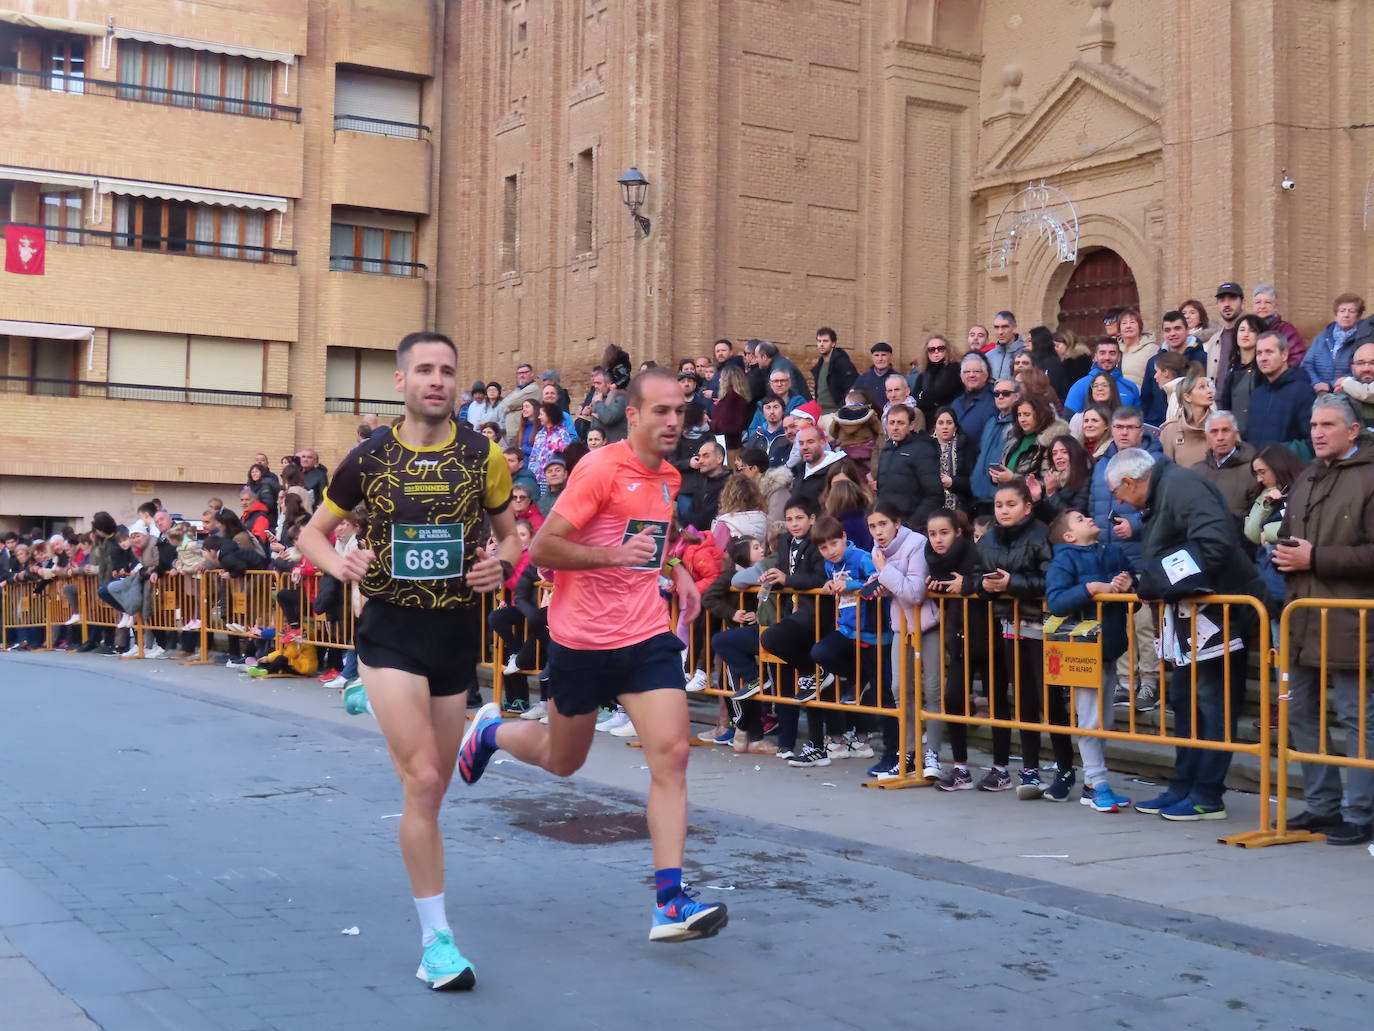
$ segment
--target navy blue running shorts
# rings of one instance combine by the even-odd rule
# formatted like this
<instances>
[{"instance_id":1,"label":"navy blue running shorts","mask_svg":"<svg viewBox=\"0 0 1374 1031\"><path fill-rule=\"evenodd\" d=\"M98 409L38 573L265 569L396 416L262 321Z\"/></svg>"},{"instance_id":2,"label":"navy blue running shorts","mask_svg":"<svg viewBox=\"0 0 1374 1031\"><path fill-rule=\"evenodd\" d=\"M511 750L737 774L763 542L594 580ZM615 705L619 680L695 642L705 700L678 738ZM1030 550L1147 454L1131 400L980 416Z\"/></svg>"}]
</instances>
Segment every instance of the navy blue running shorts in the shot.
<instances>
[{"instance_id":1,"label":"navy blue running shorts","mask_svg":"<svg viewBox=\"0 0 1374 1031\"><path fill-rule=\"evenodd\" d=\"M682 663L683 642L673 633L665 632L637 644L606 650L578 650L551 642L545 674L550 692L560 715L577 716L615 705L619 696L661 689L685 690L685 676Z\"/></svg>"},{"instance_id":2,"label":"navy blue running shorts","mask_svg":"<svg viewBox=\"0 0 1374 1031\"><path fill-rule=\"evenodd\" d=\"M432 697L444 697L466 692L477 687L476 667L479 660L482 628L481 610L477 608L427 609L392 605L376 599L369 599L363 609L356 628L355 645L359 661L370 668L398 670L427 678Z\"/></svg>"}]
</instances>

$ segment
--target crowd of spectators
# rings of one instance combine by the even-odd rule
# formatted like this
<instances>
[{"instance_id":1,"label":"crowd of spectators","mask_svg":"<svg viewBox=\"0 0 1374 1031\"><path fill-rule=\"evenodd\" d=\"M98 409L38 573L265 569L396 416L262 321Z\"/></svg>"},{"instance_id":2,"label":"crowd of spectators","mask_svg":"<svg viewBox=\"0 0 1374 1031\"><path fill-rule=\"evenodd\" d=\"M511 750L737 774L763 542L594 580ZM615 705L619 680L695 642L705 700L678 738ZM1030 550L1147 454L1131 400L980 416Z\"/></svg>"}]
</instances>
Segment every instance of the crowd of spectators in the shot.
<instances>
[{"instance_id":1,"label":"crowd of spectators","mask_svg":"<svg viewBox=\"0 0 1374 1031\"><path fill-rule=\"evenodd\" d=\"M1189 298L1162 314L1152 329L1136 307L1110 312L1095 339L1039 325L1024 333L1008 310L958 336L931 335L902 370L892 345L878 341L856 362L829 326L816 330L814 358L804 369L767 340L715 340L709 355L683 357L674 369L685 404L680 442L669 460L683 475L671 561L686 564L704 597L704 616L679 631L690 644L689 690L723 677L734 697L703 739L806 767L875 756L869 734L882 733L873 777L899 775L896 721L811 708L806 737L799 735L800 707L759 704L759 654L782 660L784 690L798 699L891 700L893 669L903 669L894 620L920 633L926 705L962 714L966 666L992 710L1006 715L1018 701L1022 719L1062 725L1111 726L1112 706L1039 682L1046 619L1093 619L1096 594L1135 591L1170 604L1135 608L1128 649L1123 607L1101 626L1109 700L1145 712L1171 707L1177 732L1217 741L1234 734L1261 625L1236 608L1229 619L1185 616L1180 579L1194 590L1261 598L1272 621L1293 598L1368 598L1374 570L1374 323L1354 293L1334 298L1331 322L1309 342L1279 314L1275 287L1259 285L1248 305L1239 283L1218 286L1215 309ZM329 478L312 450L271 465L258 454L232 509L212 498L198 531L150 504L127 529L100 512L89 534L7 542L0 558L3 579L97 577L101 596L126 613L147 602L137 581L191 570L229 578L259 567L312 575L293 543ZM557 371L517 364L509 392L499 381L473 382L456 416L499 444L512 475L517 526L527 544L584 454L625 438L627 386L637 367L623 349L608 346L576 403ZM1010 731L993 730L993 765L977 780L969 770L966 726L927 720L925 739L904 762L945 789L1015 790L1019 798L1066 799L1077 783L1071 736L1050 734L1055 768L1040 769L1040 734L1020 734L1021 770L1010 772ZM1316 683L1325 661L1338 722L1367 727L1374 756L1374 721L1363 721L1359 614L1332 611L1323 652L1314 616L1295 619L1294 737L1314 749L1322 728ZM547 633L540 573L522 560L507 583L509 602L491 623L506 645L509 707L529 719L545 716L525 678ZM1333 844L1369 841L1374 820L1374 774L1322 766L1308 772L1309 810L1289 823L1325 831ZM1222 819L1228 751L1181 748L1169 789L1134 808L1175 820ZM327 667L322 679L342 687L355 675L346 655L281 656L307 599L322 618L355 601L337 586L310 599L283 591L287 627L256 628L265 639L248 656L231 637L225 662ZM1100 741L1082 737L1083 803L1110 813L1130 803L1109 785ZM65 627L66 648L137 651L127 637L84 640ZM940 595L975 596L983 607L940 609ZM628 737L634 729L618 710L598 727ZM142 654L185 643L157 631ZM360 441L386 429L372 416L357 428ZM32 646L32 632L13 629L11 647ZM347 548L361 516L345 524L338 546ZM824 592L785 600L772 587Z\"/></svg>"}]
</instances>

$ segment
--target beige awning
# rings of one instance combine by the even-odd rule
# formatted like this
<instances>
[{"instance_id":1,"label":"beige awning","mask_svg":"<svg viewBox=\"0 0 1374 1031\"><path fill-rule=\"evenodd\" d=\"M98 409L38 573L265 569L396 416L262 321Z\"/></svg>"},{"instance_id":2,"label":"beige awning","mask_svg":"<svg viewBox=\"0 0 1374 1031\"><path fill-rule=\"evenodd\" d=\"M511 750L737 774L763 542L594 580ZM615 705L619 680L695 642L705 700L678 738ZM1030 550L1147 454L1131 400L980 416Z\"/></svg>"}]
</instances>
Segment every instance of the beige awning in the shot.
<instances>
[{"instance_id":1,"label":"beige awning","mask_svg":"<svg viewBox=\"0 0 1374 1031\"><path fill-rule=\"evenodd\" d=\"M94 177L11 166L0 165L0 180L8 180L30 182L67 189L93 189L97 183Z\"/></svg>"},{"instance_id":2,"label":"beige awning","mask_svg":"<svg viewBox=\"0 0 1374 1031\"><path fill-rule=\"evenodd\" d=\"M59 340L92 340L95 332L93 327L5 320L0 320L0 335Z\"/></svg>"},{"instance_id":3,"label":"beige awning","mask_svg":"<svg viewBox=\"0 0 1374 1031\"><path fill-rule=\"evenodd\" d=\"M100 177L97 181L96 190L100 193L174 200L211 205L283 212L287 210L288 203L287 198L146 182Z\"/></svg>"},{"instance_id":4,"label":"beige awning","mask_svg":"<svg viewBox=\"0 0 1374 1031\"><path fill-rule=\"evenodd\" d=\"M149 43L277 62L287 65L293 65L296 59L294 54L236 45L191 39L145 30L117 26L112 30L116 39L127 39Z\"/></svg>"},{"instance_id":5,"label":"beige awning","mask_svg":"<svg viewBox=\"0 0 1374 1031\"><path fill-rule=\"evenodd\" d=\"M107 26L103 24L79 21L64 18L36 15L10 10L0 10L0 22L34 28L72 33L96 37L105 36L109 30Z\"/></svg>"}]
</instances>

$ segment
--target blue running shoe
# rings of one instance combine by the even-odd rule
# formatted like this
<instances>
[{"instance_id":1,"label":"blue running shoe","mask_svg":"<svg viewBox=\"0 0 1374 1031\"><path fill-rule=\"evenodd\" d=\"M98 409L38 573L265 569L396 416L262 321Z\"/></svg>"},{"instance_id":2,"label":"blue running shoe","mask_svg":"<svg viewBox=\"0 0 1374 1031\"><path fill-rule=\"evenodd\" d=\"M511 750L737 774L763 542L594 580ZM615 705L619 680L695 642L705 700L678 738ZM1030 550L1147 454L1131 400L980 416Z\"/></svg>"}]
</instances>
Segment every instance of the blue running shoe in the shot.
<instances>
[{"instance_id":1,"label":"blue running shoe","mask_svg":"<svg viewBox=\"0 0 1374 1031\"><path fill-rule=\"evenodd\" d=\"M1161 810L1159 815L1167 820L1176 821L1191 821L1227 819L1227 814L1223 804L1196 803L1191 797Z\"/></svg>"},{"instance_id":2,"label":"blue running shoe","mask_svg":"<svg viewBox=\"0 0 1374 1031\"><path fill-rule=\"evenodd\" d=\"M365 687L360 681L347 686L342 695L343 704L346 712L350 715L360 715L372 712Z\"/></svg>"},{"instance_id":3,"label":"blue running shoe","mask_svg":"<svg viewBox=\"0 0 1374 1031\"><path fill-rule=\"evenodd\" d=\"M476 981L474 967L458 950L449 931L436 931L436 940L424 948L421 964L417 970L416 977L426 982L430 988L437 991L454 990L469 990L475 987Z\"/></svg>"},{"instance_id":4,"label":"blue running shoe","mask_svg":"<svg viewBox=\"0 0 1374 1031\"><path fill-rule=\"evenodd\" d=\"M499 705L492 702L484 705L476 712L463 736L458 757L458 768L462 780L469 785L474 784L480 779L496 749L482 744L482 731L488 726L502 722Z\"/></svg>"},{"instance_id":5,"label":"blue running shoe","mask_svg":"<svg viewBox=\"0 0 1374 1031\"><path fill-rule=\"evenodd\" d=\"M1150 800L1135 803L1134 807L1136 811L1148 815L1158 815L1163 810L1185 800L1185 796L1170 791L1166 792Z\"/></svg>"},{"instance_id":6,"label":"blue running shoe","mask_svg":"<svg viewBox=\"0 0 1374 1031\"><path fill-rule=\"evenodd\" d=\"M695 893L683 889L673 900L662 906L656 906L649 937L651 941L676 942L715 936L728 922L727 907L722 904L704 904L697 902Z\"/></svg>"},{"instance_id":7,"label":"blue running shoe","mask_svg":"<svg viewBox=\"0 0 1374 1031\"><path fill-rule=\"evenodd\" d=\"M1114 792L1110 785L1105 782L1096 786L1089 804L1097 812L1108 813L1120 811L1129 808L1131 800Z\"/></svg>"}]
</instances>

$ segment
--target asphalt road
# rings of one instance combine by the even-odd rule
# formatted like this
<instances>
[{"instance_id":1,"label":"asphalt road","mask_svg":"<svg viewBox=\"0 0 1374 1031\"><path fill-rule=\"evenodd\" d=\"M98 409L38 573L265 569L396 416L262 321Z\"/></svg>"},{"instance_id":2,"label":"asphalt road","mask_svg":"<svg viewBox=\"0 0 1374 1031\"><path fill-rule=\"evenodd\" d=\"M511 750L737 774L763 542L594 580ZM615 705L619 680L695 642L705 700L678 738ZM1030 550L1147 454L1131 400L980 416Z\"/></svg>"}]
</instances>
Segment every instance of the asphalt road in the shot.
<instances>
[{"instance_id":1,"label":"asphalt road","mask_svg":"<svg viewBox=\"0 0 1374 1031\"><path fill-rule=\"evenodd\" d=\"M582 780L562 781L501 761L475 789L455 784L446 813L450 913L459 944L475 962L480 983L473 994L430 993L414 978L419 934L394 840L399 791L374 723L347 723L264 703L263 684L244 681L239 699L203 690L168 664L8 654L0 660L0 1025L6 1031L207 1029L580 1028L807 1029L1006 1026L1013 1028L1344 1028L1368 1018L1374 968L1361 953L1336 951L1215 919L1189 920L1176 911L964 865L921 852L919 824L908 850L883 848L713 809L694 811L687 878L707 896L729 903L732 923L718 939L681 945L649 944L651 869L640 800L631 792Z\"/></svg>"}]
</instances>

